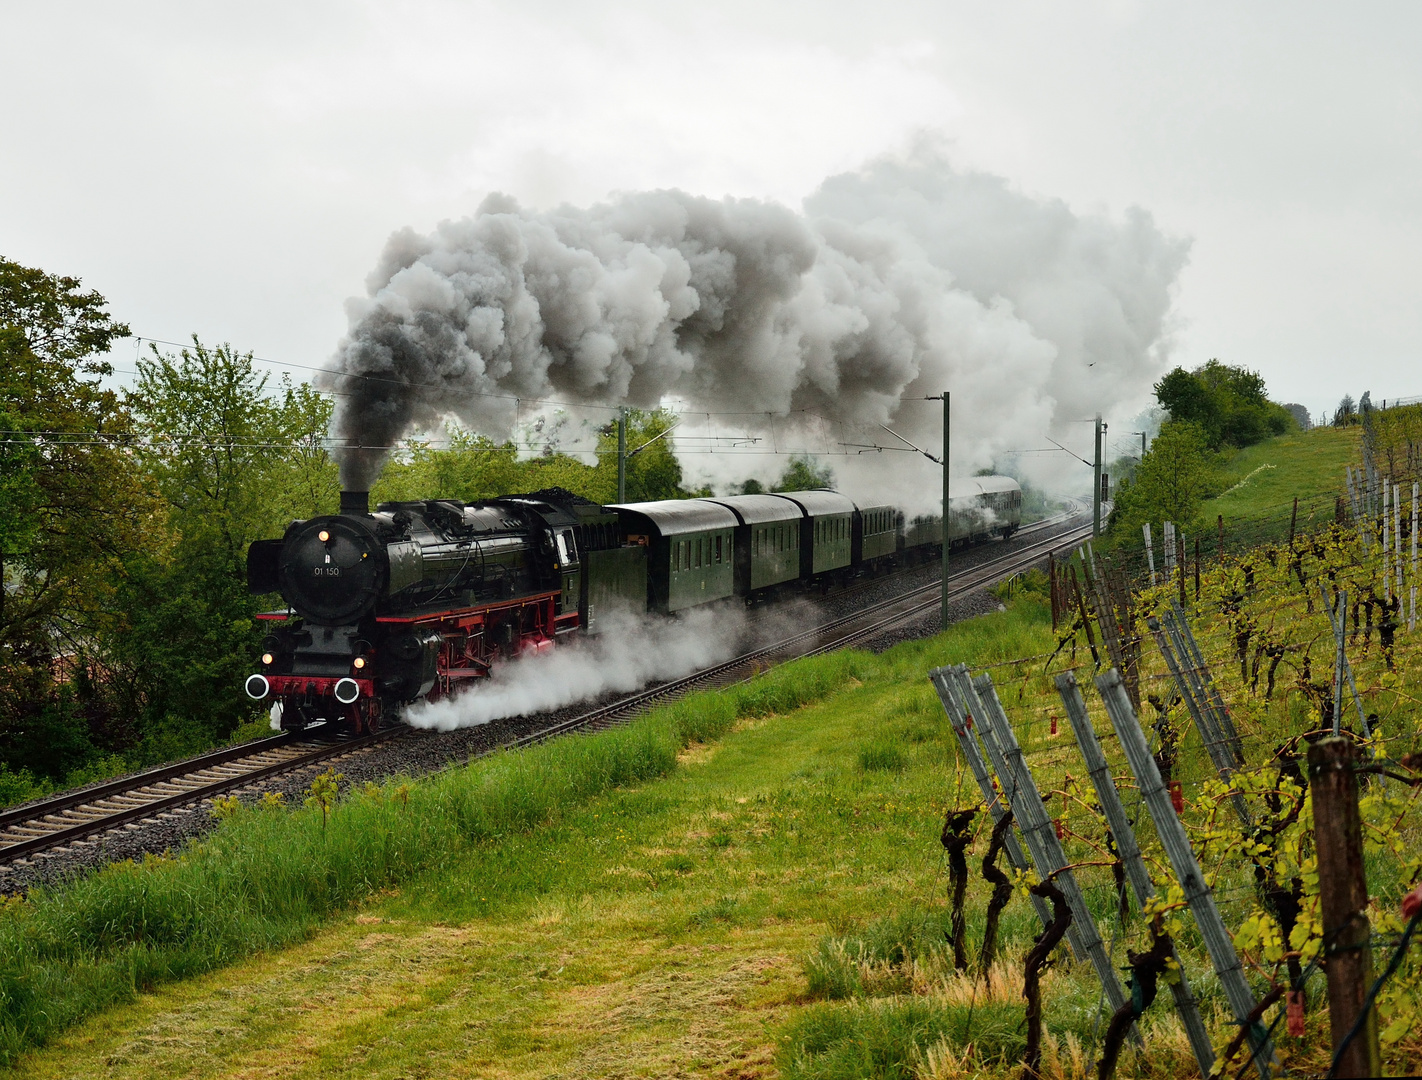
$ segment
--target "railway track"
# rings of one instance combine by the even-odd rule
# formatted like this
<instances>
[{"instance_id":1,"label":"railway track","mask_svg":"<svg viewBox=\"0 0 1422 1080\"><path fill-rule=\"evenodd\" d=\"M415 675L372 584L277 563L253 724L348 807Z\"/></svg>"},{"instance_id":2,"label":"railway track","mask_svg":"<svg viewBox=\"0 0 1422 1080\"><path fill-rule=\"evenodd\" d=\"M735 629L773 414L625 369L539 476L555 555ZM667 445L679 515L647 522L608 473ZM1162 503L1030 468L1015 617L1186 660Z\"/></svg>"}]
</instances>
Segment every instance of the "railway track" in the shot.
<instances>
[{"instance_id":1,"label":"railway track","mask_svg":"<svg viewBox=\"0 0 1422 1080\"><path fill-rule=\"evenodd\" d=\"M321 739L307 732L287 733L228 748L0 813L0 864L125 826L144 822L169 811L312 764L358 751L406 733L398 728L358 737Z\"/></svg>"},{"instance_id":2,"label":"railway track","mask_svg":"<svg viewBox=\"0 0 1422 1080\"><path fill-rule=\"evenodd\" d=\"M368 736L323 738L311 732L288 732L0 812L0 865L123 827L137 828L163 814L305 767L373 748L380 743L414 734L409 728L391 728ZM592 731L620 723L688 692L741 680L766 667L791 659L845 647L938 607L940 583L934 582L741 655L726 662L551 725L504 744L507 749L530 744L576 730ZM1089 525L1063 533L1054 533L1007 555L950 575L950 600L1029 567L1048 552L1077 542L1090 532ZM1061 522L1061 516L1022 529L1018 536L1044 531ZM852 586L836 595L852 594L860 586Z\"/></svg>"}]
</instances>

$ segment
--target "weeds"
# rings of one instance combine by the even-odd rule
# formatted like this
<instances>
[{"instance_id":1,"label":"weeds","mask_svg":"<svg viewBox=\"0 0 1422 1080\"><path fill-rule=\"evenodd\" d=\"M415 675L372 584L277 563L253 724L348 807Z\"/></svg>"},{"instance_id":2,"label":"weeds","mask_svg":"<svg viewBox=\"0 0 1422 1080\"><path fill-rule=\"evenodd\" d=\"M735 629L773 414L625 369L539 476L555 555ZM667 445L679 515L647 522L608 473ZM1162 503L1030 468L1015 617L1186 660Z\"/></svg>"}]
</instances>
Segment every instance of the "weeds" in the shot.
<instances>
[{"instance_id":1,"label":"weeds","mask_svg":"<svg viewBox=\"0 0 1422 1080\"><path fill-rule=\"evenodd\" d=\"M779 1059L784 1080L908 1080L918 1074L932 1052L941 1064L951 1053L946 1047L963 1044L963 1036L970 1028L974 1037L967 1051L982 1065L1002 1064L1019 1057L1026 1042L1018 1031L1022 1014L1019 1005L1009 1002L958 1004L914 997L892 999L861 1005L818 1005L804 1010L792 1021L781 1041Z\"/></svg>"},{"instance_id":2,"label":"weeds","mask_svg":"<svg viewBox=\"0 0 1422 1080\"><path fill-rule=\"evenodd\" d=\"M332 807L338 798L340 781L344 779L343 774L337 773L331 766L326 771L315 778L310 785L304 802L306 806L319 809L321 813L322 831L324 836Z\"/></svg>"},{"instance_id":3,"label":"weeds","mask_svg":"<svg viewBox=\"0 0 1422 1080\"><path fill-rule=\"evenodd\" d=\"M731 897L722 897L712 904L702 908L692 914L688 921L689 925L699 929L705 929L717 923L730 923L736 920L738 903L736 899Z\"/></svg>"}]
</instances>

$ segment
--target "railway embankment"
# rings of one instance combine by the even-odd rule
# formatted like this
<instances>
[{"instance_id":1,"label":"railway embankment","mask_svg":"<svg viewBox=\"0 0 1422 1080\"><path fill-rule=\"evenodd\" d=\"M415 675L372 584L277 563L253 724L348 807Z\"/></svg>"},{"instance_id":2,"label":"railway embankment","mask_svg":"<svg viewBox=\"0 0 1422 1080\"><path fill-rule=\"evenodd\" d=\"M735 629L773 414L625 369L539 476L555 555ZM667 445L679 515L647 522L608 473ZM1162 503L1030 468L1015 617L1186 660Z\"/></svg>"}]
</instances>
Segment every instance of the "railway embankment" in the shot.
<instances>
[{"instance_id":1,"label":"railway embankment","mask_svg":"<svg viewBox=\"0 0 1422 1080\"><path fill-rule=\"evenodd\" d=\"M390 1068L456 1075L499 1061L527 1075L583 1074L630 1055L651 1070L714 1061L757 1069L773 1052L766 1022L793 1008L804 988L799 957L827 931L931 894L937 874L935 839L950 751L923 669L930 664L1035 651L1050 638L1041 602L1030 597L1001 612L880 654L843 652L796 662L729 689L691 697L618 729L494 756L423 781L401 780L343 790L331 805L236 807L216 831L180 855L127 863L9 905L0 919L0 986L4 986L3 1052L20 1075L227 1074L239 1062L290 1058L293 1038L313 1049L306 1063L384 1059Z\"/></svg>"},{"instance_id":2,"label":"railway embankment","mask_svg":"<svg viewBox=\"0 0 1422 1080\"><path fill-rule=\"evenodd\" d=\"M1122 897L1116 858L1050 676L1069 665L1082 682L1114 665L1137 682L1157 767L1201 863L1281 1064L1312 1075L1328 1066L1310 806L1298 779L1308 741L1341 729L1367 754L1400 764L1362 800L1375 950L1405 949L1395 908L1417 874L1417 790L1399 769L1422 757L1415 691L1419 657L1410 604L1415 573L1397 511L1379 520L1363 494L1285 522L1286 543L1167 563L1119 550L1056 571L1058 591L1081 570L1087 591L1058 599L1055 632L1040 579L1029 575L1007 609L880 652L841 652L784 665L744 685L688 698L612 731L495 756L425 781L349 787L329 806L240 808L183 857L122 866L11 908L0 925L0 986L27 1009L8 1033L15 1075L362 1075L919 1077L1020 1074L1028 1047L1022 992L1038 922L1018 877L997 905L979 865L989 844L987 814L975 815L963 929L953 932L947 812L981 809L978 790L926 672L959 661L992 678L1114 964L1169 928L1216 1054L1245 1072L1244 1035L1143 816L1138 791L1094 699L1097 729L1164 900L1144 916ZM1096 972L1062 951L1030 973L1042 996L1041 1076L1094 1074L1109 1018ZM1197 674L1207 671L1239 735L1236 791L1228 787L1204 733L1197 738L1151 621L1170 609L1192 628ZM1140 1016L1141 1048L1126 1041L1119 1075L1194 1075L1197 1049L1167 1002ZM1410 1022L1418 969L1410 959L1378 999L1388 1062L1422 1062ZM984 973L981 954L997 906L996 962ZM1362 618L1329 624L1342 589ZM1226 820L1242 799L1246 832ZM971 946L960 966L952 938Z\"/></svg>"}]
</instances>

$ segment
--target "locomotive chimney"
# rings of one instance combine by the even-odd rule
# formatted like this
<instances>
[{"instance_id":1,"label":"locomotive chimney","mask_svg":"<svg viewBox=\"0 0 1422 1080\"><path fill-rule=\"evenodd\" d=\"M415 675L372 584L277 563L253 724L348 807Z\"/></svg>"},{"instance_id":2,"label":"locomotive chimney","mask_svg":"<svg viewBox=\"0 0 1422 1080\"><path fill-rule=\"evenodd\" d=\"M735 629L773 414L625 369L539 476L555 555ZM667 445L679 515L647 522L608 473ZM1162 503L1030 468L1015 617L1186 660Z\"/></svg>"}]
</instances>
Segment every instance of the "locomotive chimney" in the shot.
<instances>
[{"instance_id":1,"label":"locomotive chimney","mask_svg":"<svg viewBox=\"0 0 1422 1080\"><path fill-rule=\"evenodd\" d=\"M369 513L369 491L349 491L343 490L340 494L340 515L364 515Z\"/></svg>"}]
</instances>

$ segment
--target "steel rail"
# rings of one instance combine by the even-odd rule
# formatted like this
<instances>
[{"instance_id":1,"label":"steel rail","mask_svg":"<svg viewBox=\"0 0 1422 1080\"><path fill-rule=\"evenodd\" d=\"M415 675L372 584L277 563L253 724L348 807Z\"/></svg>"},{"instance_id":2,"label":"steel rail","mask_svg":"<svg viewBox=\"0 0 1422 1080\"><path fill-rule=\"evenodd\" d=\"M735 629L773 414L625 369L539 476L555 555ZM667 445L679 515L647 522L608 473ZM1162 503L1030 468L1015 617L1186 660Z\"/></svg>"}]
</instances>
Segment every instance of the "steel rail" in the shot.
<instances>
[{"instance_id":1,"label":"steel rail","mask_svg":"<svg viewBox=\"0 0 1422 1080\"><path fill-rule=\"evenodd\" d=\"M55 813L101 799L126 793L136 788L159 783L198 771L280 748L300 739L303 732L284 732L278 735L225 748L132 775L48 797L0 812L0 830L12 824Z\"/></svg>"},{"instance_id":2,"label":"steel rail","mask_svg":"<svg viewBox=\"0 0 1422 1080\"><path fill-rule=\"evenodd\" d=\"M32 812L12 825L29 828L39 834L0 846L0 863L7 862L47 849L61 846L196 802L334 757L341 756L408 733L408 728L390 728L372 734L325 744L281 761L267 764L175 793L159 793L151 799L147 790L161 781L137 784L132 776L126 789L113 790L114 784L104 786L111 791L105 798L145 799L140 804L115 808L95 805L105 800L95 798L91 792L77 793L78 802L71 801L65 809L94 812L97 816L69 825L46 821L55 811L44 814ZM179 779L204 770L191 768L196 760L154 771L168 773L167 779ZM265 750L248 754L247 758L260 757L274 749L274 739L267 739ZM284 745L300 741L299 737L285 741ZM227 762L244 760L228 757Z\"/></svg>"}]
</instances>

